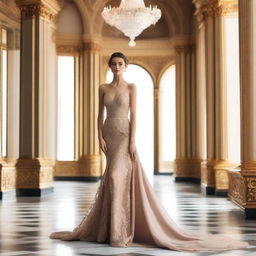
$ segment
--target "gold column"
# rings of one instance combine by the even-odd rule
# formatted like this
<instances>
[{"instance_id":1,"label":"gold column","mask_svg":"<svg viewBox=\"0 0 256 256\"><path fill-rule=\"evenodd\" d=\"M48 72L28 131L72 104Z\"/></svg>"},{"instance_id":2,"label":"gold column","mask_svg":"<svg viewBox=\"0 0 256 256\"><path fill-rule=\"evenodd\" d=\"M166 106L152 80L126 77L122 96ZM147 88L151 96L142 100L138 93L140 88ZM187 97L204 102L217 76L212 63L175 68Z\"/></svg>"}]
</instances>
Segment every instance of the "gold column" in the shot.
<instances>
[{"instance_id":1,"label":"gold column","mask_svg":"<svg viewBox=\"0 0 256 256\"><path fill-rule=\"evenodd\" d=\"M247 219L256 219L256 85L256 75L255 77L256 62L255 47L256 33L255 29L256 25L255 13L256 7L256 2L253 0L239 0L239 26L240 48L240 69L241 103L241 162L242 160L241 168L241 172L235 171L230 172L230 181L229 196L233 202L237 203L240 207L244 209L245 213Z\"/></svg>"},{"instance_id":2,"label":"gold column","mask_svg":"<svg viewBox=\"0 0 256 256\"><path fill-rule=\"evenodd\" d=\"M83 92L83 101L81 101L81 107L82 115L80 136L82 143L79 154L79 161L80 169L81 173L89 179L93 179L98 178L102 175L101 164L101 158L99 148L98 136L97 127L98 105L98 89L100 82L100 59L100 46L93 42L85 42L84 45L84 62L83 71L84 75Z\"/></svg>"},{"instance_id":3,"label":"gold column","mask_svg":"<svg viewBox=\"0 0 256 256\"><path fill-rule=\"evenodd\" d=\"M196 75L195 68L195 46L189 44L176 47L176 138L176 158L174 164L175 181L191 181L200 182L200 173L201 159L196 156L196 143L195 138L196 130L196 126L195 115L196 117L195 98Z\"/></svg>"},{"instance_id":4,"label":"gold column","mask_svg":"<svg viewBox=\"0 0 256 256\"><path fill-rule=\"evenodd\" d=\"M100 84L101 65L100 46L92 41L84 43L80 50L79 48L79 55L77 59L76 68L77 66L75 81L76 79L75 114L75 161L57 161L55 175L55 179L60 180L64 180L97 181L102 174L102 168L104 163L100 154L98 139L97 125L98 107L98 88Z\"/></svg>"},{"instance_id":5,"label":"gold column","mask_svg":"<svg viewBox=\"0 0 256 256\"><path fill-rule=\"evenodd\" d=\"M202 177L201 182L202 190L207 194L215 194L221 196L227 195L228 185L228 168L235 166L227 161L227 106L225 68L226 70L224 40L224 16L231 12L237 11L237 1L232 0L209 0L205 1L199 0L193 0L197 8L196 14L199 20L203 20L205 28L205 39L206 71L206 87L207 109L207 160L202 164L201 177Z\"/></svg>"},{"instance_id":6,"label":"gold column","mask_svg":"<svg viewBox=\"0 0 256 256\"><path fill-rule=\"evenodd\" d=\"M38 1L28 0L15 0L21 11L21 60L20 101L20 147L19 158L16 165L17 173L17 179L16 184L18 196L39 196L52 190L53 171L54 169L55 150L56 110L54 102L56 103L55 93L56 89L56 59L55 48L53 40L53 33L55 29L55 20L57 13L60 9L57 1L53 0L48 2L37 0Z\"/></svg>"}]
</instances>

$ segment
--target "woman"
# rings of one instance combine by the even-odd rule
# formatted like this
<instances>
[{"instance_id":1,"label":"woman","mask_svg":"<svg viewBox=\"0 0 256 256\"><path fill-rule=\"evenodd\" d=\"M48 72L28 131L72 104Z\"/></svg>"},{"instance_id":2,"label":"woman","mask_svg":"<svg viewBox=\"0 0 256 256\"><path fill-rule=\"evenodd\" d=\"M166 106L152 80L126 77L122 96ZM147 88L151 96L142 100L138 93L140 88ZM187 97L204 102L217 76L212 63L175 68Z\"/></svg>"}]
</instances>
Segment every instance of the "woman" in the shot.
<instances>
[{"instance_id":1,"label":"woman","mask_svg":"<svg viewBox=\"0 0 256 256\"><path fill-rule=\"evenodd\" d=\"M211 251L237 249L246 247L248 243L239 241L220 235L199 235L194 232L183 230L174 223L160 204L146 178L136 150L135 141L136 119L136 86L125 81L123 77L123 73L127 67L129 61L122 53L118 52L111 55L108 65L113 73L113 81L109 84L104 84L99 87L98 137L101 150L105 153L107 161L105 172L103 176L93 204L88 214L83 220L78 227L71 232L54 232L50 237L54 239L71 240L81 240L97 242L108 242L111 246L124 247L133 245L133 243L138 243L147 246L156 246L181 251ZM108 114L104 122L104 108L105 106ZM130 119L128 117L130 111Z\"/></svg>"}]
</instances>

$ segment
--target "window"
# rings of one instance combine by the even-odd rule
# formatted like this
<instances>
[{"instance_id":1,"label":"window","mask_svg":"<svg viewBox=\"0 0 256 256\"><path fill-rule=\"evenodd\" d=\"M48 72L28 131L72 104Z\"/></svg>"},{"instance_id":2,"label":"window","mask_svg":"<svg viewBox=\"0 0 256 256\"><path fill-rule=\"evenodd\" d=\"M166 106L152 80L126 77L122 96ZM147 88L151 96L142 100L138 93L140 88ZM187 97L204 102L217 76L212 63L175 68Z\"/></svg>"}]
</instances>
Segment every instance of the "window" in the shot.
<instances>
[{"instance_id":1,"label":"window","mask_svg":"<svg viewBox=\"0 0 256 256\"><path fill-rule=\"evenodd\" d=\"M57 144L57 160L74 160L75 150L75 104L74 100L75 94L75 56L59 56L58 59L58 107Z\"/></svg>"},{"instance_id":2,"label":"window","mask_svg":"<svg viewBox=\"0 0 256 256\"><path fill-rule=\"evenodd\" d=\"M226 46L226 58L227 80L227 106L228 122L227 126L228 130L228 161L235 163L240 163L240 88L239 65L239 40L238 21L238 17L225 17L225 24Z\"/></svg>"}]
</instances>

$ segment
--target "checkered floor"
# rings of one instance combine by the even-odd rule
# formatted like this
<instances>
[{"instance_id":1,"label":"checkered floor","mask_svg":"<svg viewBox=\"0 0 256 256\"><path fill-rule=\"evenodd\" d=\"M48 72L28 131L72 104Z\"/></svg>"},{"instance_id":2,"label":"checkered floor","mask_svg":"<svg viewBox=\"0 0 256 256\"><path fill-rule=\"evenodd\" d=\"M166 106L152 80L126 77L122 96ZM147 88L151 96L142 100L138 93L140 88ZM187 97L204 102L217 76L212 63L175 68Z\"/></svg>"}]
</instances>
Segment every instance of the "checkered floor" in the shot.
<instances>
[{"instance_id":1,"label":"checkered floor","mask_svg":"<svg viewBox=\"0 0 256 256\"><path fill-rule=\"evenodd\" d=\"M78 255L82 256L93 255L137 256L156 255L163 256L182 255L196 256L202 255L249 256L256 255L256 221L245 221L243 213L239 208L225 198L208 197L202 196L199 185L184 183L174 183L172 176L154 176L154 188L159 198L173 219L180 225L189 229L201 232L221 233L229 236L247 240L250 244L249 248L242 250L231 251L220 253L186 253L167 250L156 248L114 248L105 244L101 244L77 241L71 242L66 242L51 240L48 237L52 231L63 230L72 230L80 221L86 213L93 199L99 183L75 182L67 182L59 181L54 183L54 193L41 198L32 198L24 197L0 202L0 217L1 221L0 232L0 256L7 256L21 255L26 256L71 256Z\"/></svg>"}]
</instances>

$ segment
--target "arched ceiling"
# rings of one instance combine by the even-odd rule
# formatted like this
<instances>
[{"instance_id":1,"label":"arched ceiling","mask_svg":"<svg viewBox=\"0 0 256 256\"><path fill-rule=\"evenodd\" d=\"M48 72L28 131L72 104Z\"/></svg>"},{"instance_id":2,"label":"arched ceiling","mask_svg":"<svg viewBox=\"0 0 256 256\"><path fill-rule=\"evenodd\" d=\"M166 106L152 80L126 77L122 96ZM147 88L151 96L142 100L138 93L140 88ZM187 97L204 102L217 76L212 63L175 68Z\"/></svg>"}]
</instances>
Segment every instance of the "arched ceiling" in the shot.
<instances>
[{"instance_id":1,"label":"arched ceiling","mask_svg":"<svg viewBox=\"0 0 256 256\"><path fill-rule=\"evenodd\" d=\"M192 25L194 9L193 5L192 0L144 0L146 6L153 5L157 5L162 11L162 17L155 26L152 26L145 30L137 39L145 39L170 38L177 35L187 35L192 33ZM104 37L115 38L125 37L119 30L110 26L104 22L101 16L101 13L104 7L109 5L117 7L120 3L120 0L60 0L66 2L64 1L72 2L76 5L81 17L84 35L96 35Z\"/></svg>"}]
</instances>

